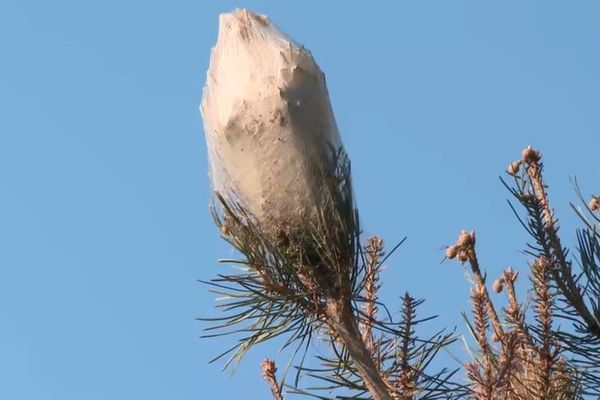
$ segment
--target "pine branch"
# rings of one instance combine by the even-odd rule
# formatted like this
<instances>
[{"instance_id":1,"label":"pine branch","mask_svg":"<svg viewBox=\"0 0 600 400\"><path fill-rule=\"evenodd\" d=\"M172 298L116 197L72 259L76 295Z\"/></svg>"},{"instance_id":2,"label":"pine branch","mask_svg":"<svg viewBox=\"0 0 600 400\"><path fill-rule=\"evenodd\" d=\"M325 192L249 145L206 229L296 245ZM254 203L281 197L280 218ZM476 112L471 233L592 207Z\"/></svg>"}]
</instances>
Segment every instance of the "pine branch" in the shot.
<instances>
[{"instance_id":1,"label":"pine branch","mask_svg":"<svg viewBox=\"0 0 600 400\"><path fill-rule=\"evenodd\" d=\"M399 353L397 357L397 362L399 365L399 370L398 377L395 383L397 391L400 395L400 400L412 400L417 392L417 383L418 371L415 371L410 364L411 341L415 333L413 324L416 318L416 301L408 292L403 296L401 313L402 317L402 328L405 334L401 339Z\"/></svg>"},{"instance_id":2,"label":"pine branch","mask_svg":"<svg viewBox=\"0 0 600 400\"><path fill-rule=\"evenodd\" d=\"M543 179L543 166L540 153L528 146L523 152L521 159L511 164L508 171L514 178L514 187L504 183L514 197L522 204L527 214L527 219L522 219L511 205L516 216L534 240L528 247L526 253L536 258L546 258L551 264L550 273L553 288L558 290L558 298L553 307L555 315L572 324L572 330L559 329L553 332L553 336L563 349L570 354L569 365L577 366L577 374L585 388L584 392L596 395L600 394L600 318L600 238L598 227L600 220L594 211L598 206L597 196L593 196L589 202L585 201L575 179L575 189L584 206L585 211L570 204L584 224L584 228L577 231L578 244L577 248L578 262L581 267L581 273L573 273L572 262L568 256L568 250L562 246L558 231L559 224L548 199L547 188Z\"/></svg>"},{"instance_id":3,"label":"pine branch","mask_svg":"<svg viewBox=\"0 0 600 400\"><path fill-rule=\"evenodd\" d=\"M564 299L584 322L590 332L600 338L600 323L586 305L581 289L578 283L578 278L572 271L571 263L567 256L567 250L562 246L558 231L558 220L554 217L554 212L551 208L543 178L543 165L541 161L541 153L533 149L529 146L523 151L522 158L510 165L508 173L515 177L516 188L512 188L504 183L510 191L523 205L529 215L529 219L527 223L522 222L530 234L536 241L537 246L530 246L532 255L537 258L542 256L550 260L553 266L552 273L554 283L559 289Z\"/></svg>"},{"instance_id":4,"label":"pine branch","mask_svg":"<svg viewBox=\"0 0 600 400\"><path fill-rule=\"evenodd\" d=\"M327 303L326 312L327 320L331 330L335 336L339 338L356 364L357 369L364 381L367 388L377 400L393 400L389 390L389 385L379 373L379 371L374 361L373 355L369 350L364 342L356 324L356 320L352 314L350 305L343 300L333 300Z\"/></svg>"},{"instance_id":5,"label":"pine branch","mask_svg":"<svg viewBox=\"0 0 600 400\"><path fill-rule=\"evenodd\" d=\"M360 257L362 253L359 245L358 218L353 206L349 161L344 153L340 151L332 157L335 161L322 175L323 188L322 201L317 209L316 217L303 226L286 226L270 221L259 222L240 204L230 204L217 193L221 211L214 210L215 222L225 237L245 258L235 262L247 266L246 272L238 275L222 275L219 280L210 283L229 300L222 308L235 313L219 318L224 322L208 329L229 331L215 334L249 333L231 350L233 354L229 362L241 360L244 354L256 344L284 334L288 335L287 346L295 342L300 346L308 346L314 331L326 327L331 335L340 343L356 364L358 371L366 386L376 399L392 400L385 377L380 375L372 354L367 347L358 328L359 317L354 305L361 290L358 286L361 279ZM249 322L250 326L232 329L236 325ZM377 297L372 297L371 314ZM378 323L371 319L370 325ZM326 171L335 171L332 175Z\"/></svg>"},{"instance_id":6,"label":"pine branch","mask_svg":"<svg viewBox=\"0 0 600 400\"><path fill-rule=\"evenodd\" d=\"M487 333L491 322L493 328L494 305L483 283L483 279L476 279L471 294L473 309L473 323L467 322L477 344L478 352L473 361L465 364L468 378L473 382L470 389L473 397L479 400L522 399L575 399L580 386L575 375L566 362L561 362L562 353L560 348L556 343L552 328L554 303L554 296L551 285L551 264L546 258L541 258L531 265L532 272L531 277L534 294L533 303L537 325L532 327L525 322L525 314L516 296L515 283L519 274L509 268L492 285L494 292L501 293L506 287L508 302L503 321L497 321L503 327L502 336L498 337L494 334L494 340L498 345L492 345ZM467 261L474 258L474 235L469 233L466 239L463 232L456 245L447 249L447 257Z\"/></svg>"},{"instance_id":7,"label":"pine branch","mask_svg":"<svg viewBox=\"0 0 600 400\"><path fill-rule=\"evenodd\" d=\"M429 366L440 350L454 342L456 337L452 333L446 334L438 333L427 339L418 337L415 329L419 324L431 318L417 319L417 308L423 300L416 300L406 293L403 302L400 321L379 321L373 328L380 333L374 343L375 357L381 375L388 378L392 386L392 396L396 399L461 399L467 392L465 386L452 382L457 370L448 371L444 369L432 374L428 372ZM316 380L324 382L326 386L314 386L311 391L294 388L294 393L309 395L324 399L330 399L320 394L323 390L332 391L343 388L354 391L356 398L361 398L368 392L353 357L346 357L340 351L334 351L333 357L319 357L323 367L316 369L302 368L303 372ZM408 378L404 387L398 383L401 377ZM336 342L332 342L332 348L337 349ZM389 329L382 329L382 324ZM394 330L392 326L399 326Z\"/></svg>"},{"instance_id":8,"label":"pine branch","mask_svg":"<svg viewBox=\"0 0 600 400\"><path fill-rule=\"evenodd\" d=\"M481 352L481 367L483 371L477 366L472 366L468 367L469 377L476 385L475 393L478 400L491 400L495 386L494 377L493 354L487 338L488 322L488 314L487 309L489 300L485 288L481 283L477 283L471 293L476 341Z\"/></svg>"},{"instance_id":9,"label":"pine branch","mask_svg":"<svg viewBox=\"0 0 600 400\"><path fill-rule=\"evenodd\" d=\"M538 326L539 337L541 344L538 349L538 361L536 369L537 375L536 384L536 395L540 400L549 398L551 391L551 378L554 372L556 362L558 353L553 351L552 322L553 295L550 290L550 270L551 266L550 261L544 258L540 258L534 262L531 268L532 274L531 276L534 293L535 313Z\"/></svg>"},{"instance_id":10,"label":"pine branch","mask_svg":"<svg viewBox=\"0 0 600 400\"><path fill-rule=\"evenodd\" d=\"M565 250L562 245L559 237L557 228L558 222L554 217L554 213L550 206L542 175L543 166L540 161L542 154L529 147L523 151L523 161L528 165L527 172L531 180L534 193L542 209L547 237L546 241L550 244L545 249L545 256L557 266L552 270L555 282L571 305L586 322L591 332L600 337L600 327L597 321L587 307L577 283L577 279L574 275L571 268L571 264L567 259Z\"/></svg>"},{"instance_id":11,"label":"pine branch","mask_svg":"<svg viewBox=\"0 0 600 400\"><path fill-rule=\"evenodd\" d=\"M277 381L276 374L277 370L275 362L267 358L266 357L261 366L263 373L263 377L268 383L272 393L274 400L284 400L281 390L281 388Z\"/></svg>"},{"instance_id":12,"label":"pine branch","mask_svg":"<svg viewBox=\"0 0 600 400\"><path fill-rule=\"evenodd\" d=\"M492 321L492 325L496 336L500 341L504 333L500 320L486 288L485 277L482 273L479 264L475 248L475 231L468 232L463 230L460 234L456 244L447 248L446 255L448 259L458 258L461 263L469 262L477 287L481 288L489 317Z\"/></svg>"},{"instance_id":13,"label":"pine branch","mask_svg":"<svg viewBox=\"0 0 600 400\"><path fill-rule=\"evenodd\" d=\"M525 321L525 314L522 310L516 294L515 283L518 278L519 274L510 267L503 272L501 277L493 283L494 292L499 293L506 287L506 289L508 304L505 310L505 318L507 323L512 326L518 335L521 343L529 349L534 349L535 346L528 327Z\"/></svg>"},{"instance_id":14,"label":"pine branch","mask_svg":"<svg viewBox=\"0 0 600 400\"><path fill-rule=\"evenodd\" d=\"M378 282L379 278L381 265L379 262L384 255L383 248L383 240L377 237L373 237L368 240L368 243L364 250L366 257L366 266L364 288L364 294L365 302L363 306L364 320L362 323L362 332L363 340L366 344L370 352L374 353L373 322L377 317L377 303L379 286Z\"/></svg>"}]
</instances>

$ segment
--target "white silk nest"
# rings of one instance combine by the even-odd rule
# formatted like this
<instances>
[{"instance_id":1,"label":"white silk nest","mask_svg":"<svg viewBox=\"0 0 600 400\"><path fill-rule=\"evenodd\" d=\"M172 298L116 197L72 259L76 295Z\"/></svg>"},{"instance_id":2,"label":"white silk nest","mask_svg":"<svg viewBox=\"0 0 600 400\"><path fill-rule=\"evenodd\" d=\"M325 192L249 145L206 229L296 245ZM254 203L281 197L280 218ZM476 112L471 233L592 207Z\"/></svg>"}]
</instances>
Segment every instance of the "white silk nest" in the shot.
<instances>
[{"instance_id":1,"label":"white silk nest","mask_svg":"<svg viewBox=\"0 0 600 400\"><path fill-rule=\"evenodd\" d=\"M268 18L243 9L220 15L218 40L212 52L200 109L203 118L213 187L226 201L239 204L261 224L266 227L300 227L315 218L327 192L324 182L336 173L334 169L336 153L345 155L327 91L325 78L309 51L279 31Z\"/></svg>"}]
</instances>

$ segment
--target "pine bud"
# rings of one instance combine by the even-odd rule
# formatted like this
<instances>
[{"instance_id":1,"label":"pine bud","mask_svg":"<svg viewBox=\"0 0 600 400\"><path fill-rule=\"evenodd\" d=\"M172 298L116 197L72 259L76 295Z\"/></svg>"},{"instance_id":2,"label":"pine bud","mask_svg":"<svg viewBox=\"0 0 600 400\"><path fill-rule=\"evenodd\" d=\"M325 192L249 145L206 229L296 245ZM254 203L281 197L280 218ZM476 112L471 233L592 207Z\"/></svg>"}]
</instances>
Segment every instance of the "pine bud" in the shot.
<instances>
[{"instance_id":1,"label":"pine bud","mask_svg":"<svg viewBox=\"0 0 600 400\"><path fill-rule=\"evenodd\" d=\"M530 146L528 146L523 150L522 155L522 160L528 164L530 164L537 163L541 158L541 153L537 151Z\"/></svg>"},{"instance_id":2,"label":"pine bud","mask_svg":"<svg viewBox=\"0 0 600 400\"><path fill-rule=\"evenodd\" d=\"M463 230L460 234L456 244L457 247L463 248L471 245L474 244L474 232L468 233L467 231Z\"/></svg>"},{"instance_id":3,"label":"pine bud","mask_svg":"<svg viewBox=\"0 0 600 400\"><path fill-rule=\"evenodd\" d=\"M518 277L518 272L513 270L512 267L508 267L503 273L503 274L502 278L505 283L510 284L514 284Z\"/></svg>"},{"instance_id":4,"label":"pine bud","mask_svg":"<svg viewBox=\"0 0 600 400\"><path fill-rule=\"evenodd\" d=\"M446 256L448 259L452 259L456 258L457 254L458 254L458 250L456 246L451 246L446 248Z\"/></svg>"},{"instance_id":5,"label":"pine bud","mask_svg":"<svg viewBox=\"0 0 600 400\"><path fill-rule=\"evenodd\" d=\"M265 358L265 360L261 363L261 367L265 375L271 376L275 374L277 370L275 362L267 358Z\"/></svg>"},{"instance_id":6,"label":"pine bud","mask_svg":"<svg viewBox=\"0 0 600 400\"><path fill-rule=\"evenodd\" d=\"M512 176L515 176L518 172L520 168L522 162L521 160L517 160L517 161L512 162L509 166L507 170L508 174Z\"/></svg>"},{"instance_id":7,"label":"pine bud","mask_svg":"<svg viewBox=\"0 0 600 400\"><path fill-rule=\"evenodd\" d=\"M599 209L600 209L600 196L592 196L592 200L590 201L588 206L591 211L595 211Z\"/></svg>"},{"instance_id":8,"label":"pine bud","mask_svg":"<svg viewBox=\"0 0 600 400\"><path fill-rule=\"evenodd\" d=\"M498 278L500 279L495 280L493 284L492 288L495 293L501 293L503 289L503 283L504 283L502 278Z\"/></svg>"}]
</instances>

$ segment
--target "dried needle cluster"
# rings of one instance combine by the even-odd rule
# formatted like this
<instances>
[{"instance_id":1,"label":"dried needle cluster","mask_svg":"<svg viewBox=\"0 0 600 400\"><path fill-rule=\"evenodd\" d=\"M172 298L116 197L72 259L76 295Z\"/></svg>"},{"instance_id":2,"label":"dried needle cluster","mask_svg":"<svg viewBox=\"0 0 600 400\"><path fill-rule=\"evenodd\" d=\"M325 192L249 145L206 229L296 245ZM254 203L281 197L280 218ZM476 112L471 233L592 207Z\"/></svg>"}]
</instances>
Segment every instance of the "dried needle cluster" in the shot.
<instances>
[{"instance_id":1,"label":"dried needle cluster","mask_svg":"<svg viewBox=\"0 0 600 400\"><path fill-rule=\"evenodd\" d=\"M292 393L318 395L324 398L330 392L349 390L361 395L369 393L375 399L403 399L456 397L464 391L461 385L449 381L456 371L442 370L433 374L426 370L438 351L454 341L454 334L440 332L421 339L415 329L420 322L416 309L421 302L408 294L404 294L398 321L378 302L379 276L386 258L383 241L376 237L369 239L364 247L360 246L357 214L353 207L349 161L345 158L338 161L334 179L322 178L325 191L333 194L319 211L317 224L307 224L302 231L296 226L288 230L280 229L275 238L263 230L264 223L258 223L242 205L229 203L217 194L220 204L213 209L215 221L225 239L235 247L243 257L239 260L224 260L245 266L243 273L223 275L209 283L225 301L218 306L227 314L211 320L215 323L207 336L243 334L236 345L216 358L230 354L229 363L240 360L246 352L256 344L280 336L287 337L283 347L295 345L297 351L308 352L310 341L316 338L328 345L331 351L331 356L318 355L319 368L305 366L306 356L295 366L297 374L294 384L284 384ZM307 389L300 387L300 377L320 381L320 385ZM380 307L385 310L384 317L380 316Z\"/></svg>"},{"instance_id":2,"label":"dried needle cluster","mask_svg":"<svg viewBox=\"0 0 600 400\"><path fill-rule=\"evenodd\" d=\"M395 322L383 304L387 317L383 318L379 315L378 305L379 277L385 256L383 242L379 237L369 238L362 252L364 259L364 274L361 285L361 296L356 300L363 303L357 317L362 338L375 365L378 373L385 383L389 398L401 400L410 400L419 398L438 399L458 398L466 392L464 387L450 380L456 371L442 370L434 374L427 373L428 366L439 350L453 342L455 336L439 332L430 337L420 338L416 333L416 328L422 321L417 318L417 308L422 302L405 293L401 302L400 318ZM370 391L366 385L356 362L348 351L344 350L339 340L333 334L331 344L334 357L319 357L322 365L321 369L303 369L308 376L328 384L312 388L318 391L349 390L356 392L356 396L365 396ZM297 388L291 393L310 395L315 395L314 391L302 390Z\"/></svg>"},{"instance_id":3,"label":"dried needle cluster","mask_svg":"<svg viewBox=\"0 0 600 400\"><path fill-rule=\"evenodd\" d=\"M491 285L494 293L507 293L501 319L487 289L485 276L480 268L475 249L475 233L462 231L455 245L446 248L446 257L468 263L474 279L471 295L472 321L469 326L477 347L473 360L466 364L467 375L471 382L471 397L478 399L574 399L598 395L599 364L598 299L600 292L600 245L597 222L598 196L593 196L587 207L593 219L586 218L582 210L574 207L585 223L585 228L579 231L579 262L583 268L582 274L574 274L568 250L562 246L558 232L559 223L551 207L543 177L542 154L528 145L523 151L520 159L511 163L506 171L515 179L515 186L505 185L526 210L527 217L523 218L513 209L522 224L534 240L525 252L534 259L530 266L530 298L525 303L518 301L515 286L519 274L510 267ZM526 317L532 313L533 322Z\"/></svg>"},{"instance_id":4,"label":"dried needle cluster","mask_svg":"<svg viewBox=\"0 0 600 400\"><path fill-rule=\"evenodd\" d=\"M514 179L514 185L505 184L512 194L523 207L525 211L524 218L513 209L532 239L528 246L527 254L537 258L544 258L549 264L550 285L557 298L553 305L555 314L568 325L552 333L570 355L570 359L581 375L582 386L586 392L600 394L600 315L598 299L600 295L600 250L599 219L597 213L597 196L592 196L592 200L583 208L571 205L583 222L583 227L577 230L578 245L572 250L563 246L559 233L559 222L551 206L543 176L542 154L529 146L523 152L517 168L509 168L509 173ZM577 192L583 204L587 203L575 182ZM580 272L573 271L573 265L580 266Z\"/></svg>"},{"instance_id":5,"label":"dried needle cluster","mask_svg":"<svg viewBox=\"0 0 600 400\"><path fill-rule=\"evenodd\" d=\"M472 314L473 322L468 324L475 340L477 351L473 351L474 359L465 365L468 378L472 382L470 389L472 397L479 400L506 399L512 400L529 399L572 399L576 394L576 385L575 378L566 364L560 348L552 334L552 311L554 299L550 285L550 263L544 259L538 259L531 265L531 276L533 295L531 306L535 315L536 323L533 327L526 323L524 306L517 299L515 285L518 275L512 268L507 268L492 286L494 293L502 293L506 288L507 302L502 320L499 319L495 304L486 288L485 276L481 272L476 256L474 234L462 232L455 247L465 255L475 279L471 292Z\"/></svg>"}]
</instances>

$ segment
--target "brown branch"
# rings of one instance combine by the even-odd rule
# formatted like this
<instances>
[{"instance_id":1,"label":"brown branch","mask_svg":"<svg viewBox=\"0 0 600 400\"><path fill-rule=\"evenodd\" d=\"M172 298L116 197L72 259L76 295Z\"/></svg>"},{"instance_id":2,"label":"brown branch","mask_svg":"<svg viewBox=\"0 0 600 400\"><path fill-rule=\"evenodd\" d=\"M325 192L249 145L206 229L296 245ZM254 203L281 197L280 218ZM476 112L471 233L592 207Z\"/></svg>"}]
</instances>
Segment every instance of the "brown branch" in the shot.
<instances>
[{"instance_id":1,"label":"brown branch","mask_svg":"<svg viewBox=\"0 0 600 400\"><path fill-rule=\"evenodd\" d=\"M398 362L400 366L400 372L396 384L401 400L412 400L416 392L416 382L417 374L411 366L409 362L410 342L412 338L413 328L413 318L415 314L414 299L407 291L403 297L402 314L402 322L404 334L401 341L398 358Z\"/></svg>"},{"instance_id":2,"label":"brown branch","mask_svg":"<svg viewBox=\"0 0 600 400\"><path fill-rule=\"evenodd\" d=\"M366 318L362 324L362 334L363 340L366 344L369 350L373 352L374 341L372 327L377 315L378 310L376 304L378 296L379 285L378 284L380 269L379 261L383 255L383 240L376 236L368 239L368 245L364 248L366 255L366 266L364 290L365 303L363 309Z\"/></svg>"},{"instance_id":3,"label":"brown branch","mask_svg":"<svg viewBox=\"0 0 600 400\"><path fill-rule=\"evenodd\" d=\"M275 375L277 370L276 365L274 361L267 358L261 363L261 368L263 372L263 377L269 384L274 400L284 400L283 396Z\"/></svg>"},{"instance_id":4,"label":"brown branch","mask_svg":"<svg viewBox=\"0 0 600 400\"><path fill-rule=\"evenodd\" d=\"M500 340L502 340L504 333L501 323L485 284L485 278L481 271L475 249L475 231L470 232L462 231L455 245L448 248L446 252L447 257L451 259L457 257L460 262L468 262L475 278L476 287L481 287L482 289L486 304L488 314L492 322L493 329L496 337Z\"/></svg>"},{"instance_id":5,"label":"brown branch","mask_svg":"<svg viewBox=\"0 0 600 400\"><path fill-rule=\"evenodd\" d=\"M514 331L507 332L505 343L504 341L502 345L502 351L500 355L498 363L497 384L499 386L506 386L510 379L510 375L514 367L513 363L516 357L517 348L519 343L519 337L518 333Z\"/></svg>"},{"instance_id":6,"label":"brown branch","mask_svg":"<svg viewBox=\"0 0 600 400\"><path fill-rule=\"evenodd\" d=\"M489 344L487 336L489 314L486 309L488 301L485 287L478 283L472 290L471 297L473 308L473 312L476 340L480 349L482 358L483 376L479 375L478 387L476 391L478 399L485 400L491 400L494 388L494 380L493 357L492 350Z\"/></svg>"},{"instance_id":7,"label":"brown branch","mask_svg":"<svg viewBox=\"0 0 600 400\"><path fill-rule=\"evenodd\" d=\"M525 323L525 316L521 309L521 305L518 300L515 288L515 283L518 277L519 273L513 270L512 267L508 267L502 274L501 278L494 282L494 291L500 293L505 286L508 300L508 305L506 309L506 315L505 320L512 325L516 331L521 342L531 350L535 349L534 343L528 328Z\"/></svg>"},{"instance_id":8,"label":"brown branch","mask_svg":"<svg viewBox=\"0 0 600 400\"><path fill-rule=\"evenodd\" d=\"M389 390L389 385L381 375L373 359L374 355L369 351L358 328L351 306L348 300L344 299L331 299L327 302L326 311L326 319L329 324L330 330L345 346L352 359L356 364L358 370L368 390L373 396L375 400L393 400Z\"/></svg>"},{"instance_id":9,"label":"brown branch","mask_svg":"<svg viewBox=\"0 0 600 400\"><path fill-rule=\"evenodd\" d=\"M550 290L550 272L551 266L550 261L544 258L540 258L533 263L532 268L532 280L534 291L535 312L539 326L539 332L541 343L538 350L539 360L536 370L537 374L537 388L536 392L540 399L545 399L550 395L551 379L555 361L555 355L552 350L552 311L551 313L553 299Z\"/></svg>"}]
</instances>

